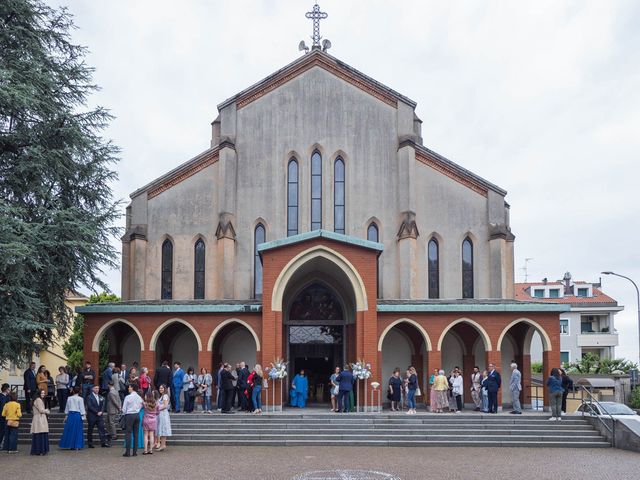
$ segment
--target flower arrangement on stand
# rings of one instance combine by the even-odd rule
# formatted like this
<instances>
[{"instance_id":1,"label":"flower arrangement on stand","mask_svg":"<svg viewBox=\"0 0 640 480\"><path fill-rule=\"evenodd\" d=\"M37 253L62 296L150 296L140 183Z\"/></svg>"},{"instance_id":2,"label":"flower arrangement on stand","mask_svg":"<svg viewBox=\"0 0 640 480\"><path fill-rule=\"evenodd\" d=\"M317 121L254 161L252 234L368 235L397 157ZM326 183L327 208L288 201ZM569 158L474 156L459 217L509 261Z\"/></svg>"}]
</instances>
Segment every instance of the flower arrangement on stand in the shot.
<instances>
[{"instance_id":1,"label":"flower arrangement on stand","mask_svg":"<svg viewBox=\"0 0 640 480\"><path fill-rule=\"evenodd\" d=\"M267 373L269 377L274 383L274 387L272 390L272 407L275 412L275 384L277 380L280 380L280 411L282 411L282 386L284 378L287 376L287 367L288 363L283 358L277 357L274 361L270 363L271 367L267 369Z\"/></svg>"},{"instance_id":2,"label":"flower arrangement on stand","mask_svg":"<svg viewBox=\"0 0 640 480\"><path fill-rule=\"evenodd\" d=\"M358 382L362 380L364 381L364 410L366 413L367 407L367 380L372 376L371 369L371 364L364 361L364 359L361 359L351 364L352 373L354 377ZM356 412L359 408L359 388L358 386L357 391Z\"/></svg>"}]
</instances>

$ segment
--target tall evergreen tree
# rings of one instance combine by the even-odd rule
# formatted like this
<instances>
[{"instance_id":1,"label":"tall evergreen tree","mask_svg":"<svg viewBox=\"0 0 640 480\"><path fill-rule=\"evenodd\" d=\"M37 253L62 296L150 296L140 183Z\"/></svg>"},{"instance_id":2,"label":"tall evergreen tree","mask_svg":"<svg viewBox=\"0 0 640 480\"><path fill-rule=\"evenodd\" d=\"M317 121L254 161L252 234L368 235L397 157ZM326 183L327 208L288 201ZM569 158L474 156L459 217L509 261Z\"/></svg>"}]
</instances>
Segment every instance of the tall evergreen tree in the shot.
<instances>
[{"instance_id":1,"label":"tall evergreen tree","mask_svg":"<svg viewBox=\"0 0 640 480\"><path fill-rule=\"evenodd\" d=\"M37 0L1 0L0 5L0 333L0 365L26 357L50 343L55 332L64 334L73 321L72 312L65 307L65 292L84 286L106 288L100 278L101 268L116 266L117 254L110 242L119 230L112 225L118 217L119 203L114 201L110 185L117 177L111 166L117 161L118 148L100 136L111 117L105 108L87 108L88 96L97 89L92 80L93 69L85 65L86 48L71 43L72 17L65 9L56 10Z\"/></svg>"}]
</instances>

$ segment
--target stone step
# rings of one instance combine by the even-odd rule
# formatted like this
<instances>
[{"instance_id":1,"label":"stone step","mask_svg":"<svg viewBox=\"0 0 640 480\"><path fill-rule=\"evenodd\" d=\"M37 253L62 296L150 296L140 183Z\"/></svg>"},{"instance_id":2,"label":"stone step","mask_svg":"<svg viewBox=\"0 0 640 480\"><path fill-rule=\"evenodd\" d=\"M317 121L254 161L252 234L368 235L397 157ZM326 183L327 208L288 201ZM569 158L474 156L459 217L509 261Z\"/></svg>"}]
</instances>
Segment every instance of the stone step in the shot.
<instances>
[{"instance_id":1,"label":"stone step","mask_svg":"<svg viewBox=\"0 0 640 480\"><path fill-rule=\"evenodd\" d=\"M558 422L549 422L546 416L538 415L509 416L503 415L436 415L426 414L409 416L360 414L338 415L323 414L309 415L294 415L280 414L257 416L242 414L231 415L173 414L171 418L173 435L169 441L175 445L254 445L277 446L303 445L356 446L443 446L580 447L608 447L609 443L582 417L574 417ZM54 447L62 436L64 415L54 414L50 418L50 441ZM29 427L30 421L28 417L23 419L18 441L24 445L30 443ZM115 446L122 448L122 432L118 432L121 440ZM96 430L93 442L99 442Z\"/></svg>"}]
</instances>

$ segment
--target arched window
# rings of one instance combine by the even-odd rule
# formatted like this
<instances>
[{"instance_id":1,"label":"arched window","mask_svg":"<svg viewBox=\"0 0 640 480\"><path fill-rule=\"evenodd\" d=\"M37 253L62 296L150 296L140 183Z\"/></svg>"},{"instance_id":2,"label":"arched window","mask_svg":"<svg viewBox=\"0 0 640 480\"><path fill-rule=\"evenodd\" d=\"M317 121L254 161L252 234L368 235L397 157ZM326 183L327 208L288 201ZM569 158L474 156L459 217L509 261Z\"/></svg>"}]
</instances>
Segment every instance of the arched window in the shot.
<instances>
[{"instance_id":1,"label":"arched window","mask_svg":"<svg viewBox=\"0 0 640 480\"><path fill-rule=\"evenodd\" d=\"M289 161L288 168L287 191L287 236L298 235L298 164L295 158L293 158Z\"/></svg>"},{"instance_id":2,"label":"arched window","mask_svg":"<svg viewBox=\"0 0 640 480\"><path fill-rule=\"evenodd\" d=\"M206 250L205 245L202 239L200 239L195 243L194 250L194 299L205 299L205 256Z\"/></svg>"},{"instance_id":3,"label":"arched window","mask_svg":"<svg viewBox=\"0 0 640 480\"><path fill-rule=\"evenodd\" d=\"M262 296L263 286L263 281L262 274L263 270L261 261L257 246L262 243L264 243L266 238L265 229L262 224L258 224L255 228L254 235L254 298L259 298Z\"/></svg>"},{"instance_id":4,"label":"arched window","mask_svg":"<svg viewBox=\"0 0 640 480\"><path fill-rule=\"evenodd\" d=\"M474 298L474 287L473 256L473 245L471 240L467 237L463 242L462 247L462 290L463 298Z\"/></svg>"},{"instance_id":5,"label":"arched window","mask_svg":"<svg viewBox=\"0 0 640 480\"><path fill-rule=\"evenodd\" d=\"M379 242L379 233L378 228L376 224L372 222L369 226L367 230L367 240L375 242Z\"/></svg>"},{"instance_id":6,"label":"arched window","mask_svg":"<svg viewBox=\"0 0 640 480\"><path fill-rule=\"evenodd\" d=\"M162 243L161 260L161 299L172 299L172 281L173 259L173 243L168 239Z\"/></svg>"},{"instance_id":7,"label":"arched window","mask_svg":"<svg viewBox=\"0 0 640 480\"><path fill-rule=\"evenodd\" d=\"M345 234L345 167L344 162L341 157L338 157L335 162L334 167L334 232Z\"/></svg>"},{"instance_id":8,"label":"arched window","mask_svg":"<svg viewBox=\"0 0 640 480\"><path fill-rule=\"evenodd\" d=\"M375 242L379 242L379 232L378 228L376 224L372 222L368 227L367 232L367 240ZM378 298L380 297L379 270L379 257L376 260L376 281L377 285L376 289Z\"/></svg>"},{"instance_id":9,"label":"arched window","mask_svg":"<svg viewBox=\"0 0 640 480\"><path fill-rule=\"evenodd\" d=\"M311 159L311 230L322 229L322 159L320 154L317 150L313 152Z\"/></svg>"},{"instance_id":10,"label":"arched window","mask_svg":"<svg viewBox=\"0 0 640 480\"><path fill-rule=\"evenodd\" d=\"M439 291L439 246L438 241L433 237L428 244L428 297L431 299L436 299L440 298Z\"/></svg>"}]
</instances>

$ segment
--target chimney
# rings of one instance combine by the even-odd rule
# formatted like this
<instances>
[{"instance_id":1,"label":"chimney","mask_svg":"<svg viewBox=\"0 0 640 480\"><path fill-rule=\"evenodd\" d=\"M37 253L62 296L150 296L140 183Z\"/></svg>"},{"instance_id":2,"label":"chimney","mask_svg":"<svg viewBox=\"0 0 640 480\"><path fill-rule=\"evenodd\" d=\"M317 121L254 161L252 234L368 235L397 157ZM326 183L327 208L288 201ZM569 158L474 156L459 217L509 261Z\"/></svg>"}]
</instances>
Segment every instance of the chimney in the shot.
<instances>
[{"instance_id":1,"label":"chimney","mask_svg":"<svg viewBox=\"0 0 640 480\"><path fill-rule=\"evenodd\" d=\"M548 281L548 278L546 277L542 279L542 283L545 285L547 285Z\"/></svg>"},{"instance_id":2,"label":"chimney","mask_svg":"<svg viewBox=\"0 0 640 480\"><path fill-rule=\"evenodd\" d=\"M565 290L565 294L572 294L571 277L572 279L570 272L566 272L563 278Z\"/></svg>"}]
</instances>

